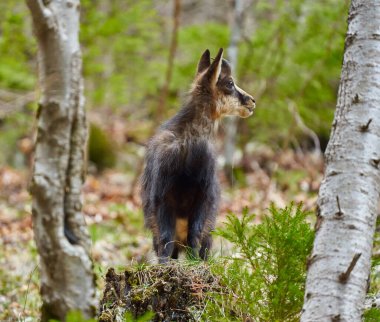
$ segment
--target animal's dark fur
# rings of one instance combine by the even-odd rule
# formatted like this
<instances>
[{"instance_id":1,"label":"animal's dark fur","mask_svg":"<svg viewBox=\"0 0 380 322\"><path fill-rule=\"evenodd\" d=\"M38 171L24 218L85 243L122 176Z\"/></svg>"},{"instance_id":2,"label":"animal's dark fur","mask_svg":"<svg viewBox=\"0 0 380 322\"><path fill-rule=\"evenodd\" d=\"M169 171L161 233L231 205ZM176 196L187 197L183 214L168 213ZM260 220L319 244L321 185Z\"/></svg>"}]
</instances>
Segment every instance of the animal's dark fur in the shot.
<instances>
[{"instance_id":1,"label":"animal's dark fur","mask_svg":"<svg viewBox=\"0 0 380 322\"><path fill-rule=\"evenodd\" d=\"M191 92L187 101L176 115L162 126L150 141L147 149L145 170L142 177L142 196L145 224L153 233L153 242L154 248L161 262L165 262L169 257L177 258L180 245L188 246L194 253L200 243L199 256L203 259L207 259L207 253L212 243L210 232L214 229L219 203L219 186L216 174L216 160L212 140L216 120L226 114L237 114L243 117L249 116L254 106L254 99L236 86L231 87L231 71L228 62L222 59L222 49L218 54L213 63L210 63L210 54L208 50L203 54L198 66L198 72ZM231 107L225 104L236 105Z\"/></svg>"}]
</instances>

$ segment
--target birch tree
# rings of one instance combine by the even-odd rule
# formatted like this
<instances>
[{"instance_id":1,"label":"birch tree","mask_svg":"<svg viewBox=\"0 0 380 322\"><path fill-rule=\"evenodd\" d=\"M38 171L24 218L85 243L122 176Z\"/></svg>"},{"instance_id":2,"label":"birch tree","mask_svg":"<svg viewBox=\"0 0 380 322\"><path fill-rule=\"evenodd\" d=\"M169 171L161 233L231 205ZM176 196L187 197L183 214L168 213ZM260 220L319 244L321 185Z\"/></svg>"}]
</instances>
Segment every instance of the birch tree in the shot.
<instances>
[{"instance_id":1,"label":"birch tree","mask_svg":"<svg viewBox=\"0 0 380 322\"><path fill-rule=\"evenodd\" d=\"M231 69L235 71L237 70L238 48L239 42L241 38L242 27L243 19L243 15L244 9L242 0L233 0L233 14L231 26L231 32L230 43L227 49L227 54L229 61L231 65ZM230 183L234 182L233 181L233 174L231 173L231 169L233 165L234 157L234 153L236 144L237 126L237 118L226 118L225 123L225 143L224 150L225 164L224 168L225 170L226 176Z\"/></svg>"},{"instance_id":2,"label":"birch tree","mask_svg":"<svg viewBox=\"0 0 380 322\"><path fill-rule=\"evenodd\" d=\"M78 37L80 0L26 0L31 13L39 50L39 70L41 93L38 114L38 126L35 150L35 158L31 184L34 237L40 257L41 296L43 301L42 312L42 322L54 318L64 321L67 313L72 310L81 310L86 317L93 316L96 304L92 262L89 255L90 241L81 211L81 190L84 173L84 152L87 132L85 117L82 78L81 74L82 60Z\"/></svg>"},{"instance_id":3,"label":"birch tree","mask_svg":"<svg viewBox=\"0 0 380 322\"><path fill-rule=\"evenodd\" d=\"M380 174L379 170L380 160L380 2L376 0L352 0L348 18L348 30L345 42L345 50L337 106L330 139L326 152L326 164L325 177L320 189L316 227L316 237L312 253L309 260L304 304L301 321L361 321L362 307L365 297L370 266L372 243L378 209L378 204L380 189Z\"/></svg>"}]
</instances>

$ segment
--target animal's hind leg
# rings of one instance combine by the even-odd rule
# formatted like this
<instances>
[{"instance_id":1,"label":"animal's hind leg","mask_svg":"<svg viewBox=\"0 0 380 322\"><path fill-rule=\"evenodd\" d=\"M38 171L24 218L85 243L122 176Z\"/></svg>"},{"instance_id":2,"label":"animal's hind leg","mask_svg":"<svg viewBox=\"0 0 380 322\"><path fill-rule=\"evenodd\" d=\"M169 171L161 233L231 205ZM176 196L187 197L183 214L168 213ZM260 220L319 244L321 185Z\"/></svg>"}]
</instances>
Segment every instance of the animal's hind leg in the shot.
<instances>
[{"instance_id":1,"label":"animal's hind leg","mask_svg":"<svg viewBox=\"0 0 380 322\"><path fill-rule=\"evenodd\" d=\"M173 259L178 259L179 251L178 245L176 244L175 244L171 257Z\"/></svg>"},{"instance_id":2,"label":"animal's hind leg","mask_svg":"<svg viewBox=\"0 0 380 322\"><path fill-rule=\"evenodd\" d=\"M208 256L212 246L212 238L210 234L208 234L204 236L201 242L201 247L199 253L199 257L203 260L207 260L208 258Z\"/></svg>"},{"instance_id":3,"label":"animal's hind leg","mask_svg":"<svg viewBox=\"0 0 380 322\"><path fill-rule=\"evenodd\" d=\"M208 210L208 204L207 200L200 200L199 203L198 209L194 212L193 216L189 218L188 231L187 244L190 249L190 256L197 257L198 255L199 244L204 247L202 250L202 254L204 254L206 249L209 249L211 246L211 237L207 239L208 233L206 236L205 232L209 232L213 228L213 224L214 220L209 218L211 213ZM199 251L200 258L204 258L201 255L201 251Z\"/></svg>"},{"instance_id":4,"label":"animal's hind leg","mask_svg":"<svg viewBox=\"0 0 380 322\"><path fill-rule=\"evenodd\" d=\"M161 204L158 209L157 214L157 220L159 235L157 245L157 254L159 258L159 263L166 263L173 253L175 246L174 235L175 237L175 219L173 213L167 204Z\"/></svg>"},{"instance_id":5,"label":"animal's hind leg","mask_svg":"<svg viewBox=\"0 0 380 322\"><path fill-rule=\"evenodd\" d=\"M196 218L195 221L192 217L193 220L189 221L189 226L187 240L187 245L189 248L189 256L193 258L197 258L197 248L199 247L199 243L201 236L202 228L202 224L204 224L198 220L200 219Z\"/></svg>"},{"instance_id":6,"label":"animal's hind leg","mask_svg":"<svg viewBox=\"0 0 380 322\"><path fill-rule=\"evenodd\" d=\"M155 236L153 236L153 246L154 250L158 256L158 244L159 246L158 242L158 238Z\"/></svg>"}]
</instances>

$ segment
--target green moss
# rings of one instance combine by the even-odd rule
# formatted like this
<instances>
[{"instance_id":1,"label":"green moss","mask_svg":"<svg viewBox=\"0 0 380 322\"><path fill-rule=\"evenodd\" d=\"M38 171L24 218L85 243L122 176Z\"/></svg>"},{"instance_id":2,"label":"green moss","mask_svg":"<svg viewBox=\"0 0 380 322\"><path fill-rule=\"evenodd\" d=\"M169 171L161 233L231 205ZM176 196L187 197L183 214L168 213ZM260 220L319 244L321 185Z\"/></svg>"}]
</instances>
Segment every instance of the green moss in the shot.
<instances>
[{"instance_id":1,"label":"green moss","mask_svg":"<svg viewBox=\"0 0 380 322\"><path fill-rule=\"evenodd\" d=\"M124 274L117 274L114 269L110 268L106 275L106 284L101 302L100 309L100 315L105 311L113 313L114 318L120 310L127 312L127 316L132 317L127 321L139 320L148 316L153 317L151 313L155 311L153 321L191 321L196 320L196 316L200 316L205 303L211 300L207 295L208 291L216 290L220 290L219 278L211 274L209 266L204 264L194 265L189 265L188 262L174 261L165 265L154 265L150 266L144 265L128 267ZM106 308L104 304L110 302L114 303Z\"/></svg>"},{"instance_id":2,"label":"green moss","mask_svg":"<svg viewBox=\"0 0 380 322\"><path fill-rule=\"evenodd\" d=\"M88 150L89 161L95 164L98 169L102 170L106 168L111 168L115 165L116 161L116 152L114 147L104 131L98 126L94 124L91 124L90 127Z\"/></svg>"},{"instance_id":3,"label":"green moss","mask_svg":"<svg viewBox=\"0 0 380 322\"><path fill-rule=\"evenodd\" d=\"M363 321L368 322L375 322L380 321L380 310L377 308L372 308L368 310L363 314Z\"/></svg>"}]
</instances>

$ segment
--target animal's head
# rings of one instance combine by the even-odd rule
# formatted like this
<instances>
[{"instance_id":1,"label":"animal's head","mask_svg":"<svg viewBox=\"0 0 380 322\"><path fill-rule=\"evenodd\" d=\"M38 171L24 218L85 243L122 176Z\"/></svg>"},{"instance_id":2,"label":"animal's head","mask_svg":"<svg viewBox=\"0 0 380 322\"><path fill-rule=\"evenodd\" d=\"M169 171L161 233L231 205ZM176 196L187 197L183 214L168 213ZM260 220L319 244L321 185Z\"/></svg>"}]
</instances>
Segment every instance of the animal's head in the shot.
<instances>
[{"instance_id":1,"label":"animal's head","mask_svg":"<svg viewBox=\"0 0 380 322\"><path fill-rule=\"evenodd\" d=\"M239 116L243 118L249 117L252 114L255 107L255 102L254 98L236 85L232 76L231 67L227 60L223 59L223 49L221 48L213 61L211 63L210 52L208 49L202 55L198 64L196 80L194 81L195 89L202 97L211 99L214 110L212 112L214 118L218 118L230 115Z\"/></svg>"}]
</instances>

